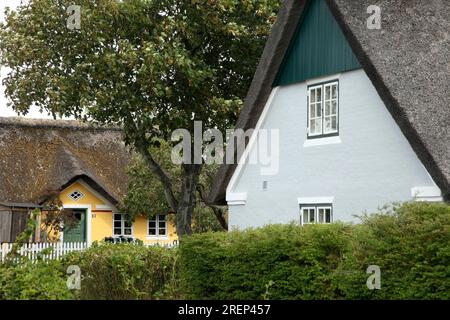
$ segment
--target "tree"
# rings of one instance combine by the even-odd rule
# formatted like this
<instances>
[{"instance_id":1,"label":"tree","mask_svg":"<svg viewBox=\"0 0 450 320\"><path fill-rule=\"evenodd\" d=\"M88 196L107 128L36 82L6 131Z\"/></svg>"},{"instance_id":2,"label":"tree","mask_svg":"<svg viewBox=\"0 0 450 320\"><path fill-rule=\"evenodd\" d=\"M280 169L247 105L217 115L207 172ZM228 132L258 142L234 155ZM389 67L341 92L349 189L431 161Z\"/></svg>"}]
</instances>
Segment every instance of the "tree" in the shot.
<instances>
[{"instance_id":1,"label":"tree","mask_svg":"<svg viewBox=\"0 0 450 320\"><path fill-rule=\"evenodd\" d=\"M127 218L132 221L137 216L145 213L150 217L154 217L155 213L168 212L172 210L168 205L165 199L163 186L155 175L152 174L145 162L140 155L136 155L133 159L127 173L129 177L128 191L120 206L122 211L127 213ZM216 166L213 165L204 167L200 176L197 188L198 193L197 202L193 212L193 222L192 226L193 232L199 232L227 230L228 226L225 216L225 209L221 207L208 205L206 199L205 190L209 189ZM172 178L172 182L175 190L180 190L181 180L180 167L172 163L170 158L171 152L169 143L162 141L158 147L151 147L150 151L157 163L161 165Z\"/></svg>"},{"instance_id":2,"label":"tree","mask_svg":"<svg viewBox=\"0 0 450 320\"><path fill-rule=\"evenodd\" d=\"M117 125L123 128L125 142L140 154L149 170L161 182L167 204L176 213L177 231L180 237L191 232L192 213L196 202L199 178L203 164L182 163L179 168L181 184L175 186L173 179L150 152L152 146L157 146L160 140L169 141L174 130L182 128L192 131L194 121L201 121L205 128L216 128L222 131L233 125L252 77L267 36L276 16L280 0L77 0L81 10L80 28L68 28L67 21L72 12L66 10L73 4L73 0L31 0L6 14L6 23L0 27L0 42L1 64L11 69L4 82L10 103L18 113L26 114L32 104L56 116L74 116L79 119L107 125Z\"/></svg>"}]
</instances>

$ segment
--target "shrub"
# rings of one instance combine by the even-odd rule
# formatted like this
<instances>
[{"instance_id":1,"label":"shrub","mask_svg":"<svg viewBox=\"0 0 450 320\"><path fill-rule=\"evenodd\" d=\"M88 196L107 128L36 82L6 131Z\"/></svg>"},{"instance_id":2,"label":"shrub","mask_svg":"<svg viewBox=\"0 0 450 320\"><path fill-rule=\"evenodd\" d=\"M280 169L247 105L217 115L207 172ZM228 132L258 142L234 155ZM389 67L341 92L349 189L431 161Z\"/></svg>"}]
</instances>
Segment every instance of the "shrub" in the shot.
<instances>
[{"instance_id":1,"label":"shrub","mask_svg":"<svg viewBox=\"0 0 450 320\"><path fill-rule=\"evenodd\" d=\"M68 290L66 282L67 277L59 261L38 261L33 263L29 261L24 261L18 264L0 264L0 300L59 300L74 299L73 294Z\"/></svg>"},{"instance_id":2,"label":"shrub","mask_svg":"<svg viewBox=\"0 0 450 320\"><path fill-rule=\"evenodd\" d=\"M111 299L116 300L177 298L175 279L177 264L177 256L176 249L170 249L159 247L146 247L134 244L122 244L94 243L92 247L86 250L69 254L63 258L65 265L79 265L82 274L81 289L79 293L79 299Z\"/></svg>"},{"instance_id":3,"label":"shrub","mask_svg":"<svg viewBox=\"0 0 450 320\"><path fill-rule=\"evenodd\" d=\"M336 284L345 294L346 298L385 299L450 299L450 206L443 204L419 203L407 203L400 206L394 206L374 215L362 217L362 224L356 228L349 247L348 253L340 266L341 275L336 278ZM379 265L381 272L381 290L367 290L365 283L367 279L366 269L370 265Z\"/></svg>"},{"instance_id":4,"label":"shrub","mask_svg":"<svg viewBox=\"0 0 450 320\"><path fill-rule=\"evenodd\" d=\"M341 224L296 226L292 225L275 225L253 230L195 235L183 240L180 249L181 271L184 289L188 297L200 299L422 299L449 299L450 293L450 207L444 204L408 203L362 218L362 223L354 226ZM378 265L381 269L381 290L369 290L365 284L369 276L366 272L368 265Z\"/></svg>"},{"instance_id":5,"label":"shrub","mask_svg":"<svg viewBox=\"0 0 450 320\"><path fill-rule=\"evenodd\" d=\"M336 269L347 244L351 227L341 224L331 225L310 225L303 227L292 225L272 225L260 229L241 231L234 231L227 234L221 233L211 233L200 235L195 235L183 241L180 249L183 281L188 297L199 299L259 299L263 298L278 299L294 299L335 298L340 295L331 284L331 272Z\"/></svg>"}]
</instances>

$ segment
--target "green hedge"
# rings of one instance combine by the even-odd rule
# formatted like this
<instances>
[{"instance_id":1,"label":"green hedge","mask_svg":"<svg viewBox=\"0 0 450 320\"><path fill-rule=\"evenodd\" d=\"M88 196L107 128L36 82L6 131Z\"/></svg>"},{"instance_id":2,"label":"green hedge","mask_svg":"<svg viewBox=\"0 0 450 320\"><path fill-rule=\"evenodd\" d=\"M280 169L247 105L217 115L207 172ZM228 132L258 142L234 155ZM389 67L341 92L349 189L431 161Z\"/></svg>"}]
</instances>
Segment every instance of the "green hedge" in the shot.
<instances>
[{"instance_id":1,"label":"green hedge","mask_svg":"<svg viewBox=\"0 0 450 320\"><path fill-rule=\"evenodd\" d=\"M0 265L0 299L176 299L180 298L209 299L450 299L450 206L442 204L408 203L401 206L395 206L374 215L362 217L362 223L356 225L342 224L297 226L293 225L273 225L253 230L200 234L183 239L180 249L170 249L129 244L94 244L90 249L65 256L62 261L42 261ZM69 265L79 265L82 275L81 291L69 291L66 285L67 277L66 270ZM381 290L369 290L365 284L369 276L366 272L368 265L378 265L381 270Z\"/></svg>"},{"instance_id":2,"label":"green hedge","mask_svg":"<svg viewBox=\"0 0 450 320\"><path fill-rule=\"evenodd\" d=\"M78 293L78 299L101 299L120 300L143 299L177 298L176 288L177 288L175 275L177 274L177 254L176 249L168 249L160 247L145 247L141 245L127 244L94 243L92 247L84 251L72 253L64 257L63 261L65 266L78 265L82 274L81 289Z\"/></svg>"},{"instance_id":3,"label":"green hedge","mask_svg":"<svg viewBox=\"0 0 450 320\"><path fill-rule=\"evenodd\" d=\"M0 264L0 300L60 300L73 299L74 297L71 291L68 291L66 281L67 277L59 261L38 261L33 263L29 261L24 261L19 264Z\"/></svg>"},{"instance_id":4,"label":"green hedge","mask_svg":"<svg viewBox=\"0 0 450 320\"><path fill-rule=\"evenodd\" d=\"M444 204L408 203L374 215L362 217L362 223L357 225L334 224L330 225L310 225L303 227L292 225L275 225L253 230L195 235L184 240L180 249L181 276L187 297L199 299L421 299L450 299L450 207ZM381 290L369 290L365 284L369 276L366 272L368 265L378 265L381 270Z\"/></svg>"}]
</instances>

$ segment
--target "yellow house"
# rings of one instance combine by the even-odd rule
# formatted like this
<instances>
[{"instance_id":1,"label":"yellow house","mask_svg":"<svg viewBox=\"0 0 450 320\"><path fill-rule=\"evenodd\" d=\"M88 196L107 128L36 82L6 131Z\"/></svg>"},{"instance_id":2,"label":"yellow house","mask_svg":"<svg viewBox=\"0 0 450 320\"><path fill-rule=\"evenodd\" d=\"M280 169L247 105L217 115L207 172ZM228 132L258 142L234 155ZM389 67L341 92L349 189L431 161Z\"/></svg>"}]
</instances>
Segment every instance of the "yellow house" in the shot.
<instances>
[{"instance_id":1,"label":"yellow house","mask_svg":"<svg viewBox=\"0 0 450 320\"><path fill-rule=\"evenodd\" d=\"M72 210L76 218L80 221L78 225L67 230L65 229L61 236L61 240L67 242L84 242L91 243L94 241L101 241L106 238L123 237L129 237L140 240L148 244L158 243L164 245L170 245L177 241L176 229L168 214L157 214L153 217L149 218L144 215L137 217L134 222L129 223L123 214L107 199L99 192L89 185L89 178L85 177L78 177L80 178L73 182L60 192L59 198L62 203L64 208Z\"/></svg>"},{"instance_id":2,"label":"yellow house","mask_svg":"<svg viewBox=\"0 0 450 320\"><path fill-rule=\"evenodd\" d=\"M0 135L4 138L0 144L0 165L0 202L42 204L51 196L57 195L65 209L71 209L76 219L75 225L70 228L65 228L58 236L60 242L86 242L101 241L107 238L119 238L124 237L138 239L147 244L173 245L178 239L172 217L163 212L154 213L149 219L146 215L138 216L133 223L129 223L117 206L126 191L128 181L126 171L131 157L129 151L122 142L121 130L114 128L94 127L74 121L32 120L17 118L0 118Z\"/></svg>"}]
</instances>

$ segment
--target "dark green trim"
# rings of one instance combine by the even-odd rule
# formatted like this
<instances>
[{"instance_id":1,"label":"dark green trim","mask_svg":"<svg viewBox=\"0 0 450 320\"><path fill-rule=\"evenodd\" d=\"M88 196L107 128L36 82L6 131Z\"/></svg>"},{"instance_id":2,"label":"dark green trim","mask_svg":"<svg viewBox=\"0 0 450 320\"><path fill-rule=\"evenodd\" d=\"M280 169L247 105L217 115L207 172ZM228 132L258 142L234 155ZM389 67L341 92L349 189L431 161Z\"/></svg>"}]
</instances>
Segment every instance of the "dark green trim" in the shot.
<instances>
[{"instance_id":1,"label":"dark green trim","mask_svg":"<svg viewBox=\"0 0 450 320\"><path fill-rule=\"evenodd\" d=\"M353 70L361 68L359 63L338 24L330 10L325 0L309 0L301 17L289 46L274 82L273 86L286 85L301 82L306 80Z\"/></svg>"}]
</instances>

